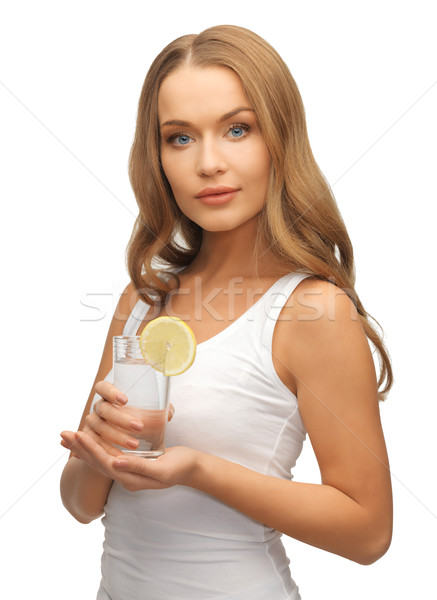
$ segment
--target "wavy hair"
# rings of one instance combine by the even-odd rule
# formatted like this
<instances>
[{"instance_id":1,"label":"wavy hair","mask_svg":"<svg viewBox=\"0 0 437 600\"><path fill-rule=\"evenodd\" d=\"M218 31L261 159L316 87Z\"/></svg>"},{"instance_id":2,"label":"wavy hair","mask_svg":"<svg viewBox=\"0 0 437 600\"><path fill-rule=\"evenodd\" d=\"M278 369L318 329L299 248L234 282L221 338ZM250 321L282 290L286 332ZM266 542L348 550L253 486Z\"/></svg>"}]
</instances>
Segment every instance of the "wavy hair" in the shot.
<instances>
[{"instance_id":1,"label":"wavy hair","mask_svg":"<svg viewBox=\"0 0 437 600\"><path fill-rule=\"evenodd\" d=\"M173 286L170 282L173 278L178 288L181 282L175 273L165 282L158 275L159 265L171 272L171 268L188 266L200 250L202 239L202 228L186 217L178 207L160 162L160 136L158 116L158 94L162 82L172 72L188 64L197 67L220 66L232 69L238 76L255 113L272 161L265 205L260 215L254 254L267 247L274 257L290 271L301 271L335 284L346 292L356 307L366 335L376 349L380 367L378 382L379 399L384 401L394 381L390 358L381 336L371 323L370 318L379 325L365 310L354 288L355 270L352 244L332 192L313 156L308 137L303 103L297 86L287 66L271 45L252 31L232 25L210 27L201 33L182 36L167 45L154 60L148 72L140 95L135 135L129 158L129 177L140 210L126 252L126 264L131 279L140 296L150 305L154 304L153 293L162 305Z\"/></svg>"}]
</instances>

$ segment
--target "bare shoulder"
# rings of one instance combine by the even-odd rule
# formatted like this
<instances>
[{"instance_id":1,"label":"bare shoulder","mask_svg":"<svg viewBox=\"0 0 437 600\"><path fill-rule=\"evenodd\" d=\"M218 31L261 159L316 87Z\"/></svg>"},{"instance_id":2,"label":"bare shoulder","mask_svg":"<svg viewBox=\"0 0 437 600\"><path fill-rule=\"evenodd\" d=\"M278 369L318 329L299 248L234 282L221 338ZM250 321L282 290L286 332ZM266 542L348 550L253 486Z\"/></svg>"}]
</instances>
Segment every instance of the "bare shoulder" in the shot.
<instances>
[{"instance_id":1,"label":"bare shoulder","mask_svg":"<svg viewBox=\"0 0 437 600\"><path fill-rule=\"evenodd\" d=\"M113 320L118 323L123 324L126 322L130 314L138 301L140 297L133 283L129 282L128 284L120 295L120 298L114 313Z\"/></svg>"},{"instance_id":2,"label":"bare shoulder","mask_svg":"<svg viewBox=\"0 0 437 600\"><path fill-rule=\"evenodd\" d=\"M289 297L278 318L273 343L274 361L279 377L296 394L303 381L313 380L316 373L320 382L323 378L323 373L335 367L337 371L347 358L354 357L360 361L364 356L367 363L373 362L367 340L356 307L346 292L331 282L308 277L300 283Z\"/></svg>"},{"instance_id":3,"label":"bare shoulder","mask_svg":"<svg viewBox=\"0 0 437 600\"><path fill-rule=\"evenodd\" d=\"M324 373L334 369L338 371L347 368L351 369L354 363L373 365L370 349L358 312L353 302L346 292L331 282L309 279L303 281L301 286L296 289L297 294L290 309L287 305L285 312L292 311L289 332L294 342L289 347L289 358L293 363L294 368L307 377L314 378L314 368L318 370L321 380Z\"/></svg>"},{"instance_id":4,"label":"bare shoulder","mask_svg":"<svg viewBox=\"0 0 437 600\"><path fill-rule=\"evenodd\" d=\"M326 320L333 321L337 318L348 317L352 320L359 322L359 317L355 305L345 291L329 281L308 277L301 282L292 293L284 307L284 314L289 314L292 318L288 320L300 322L304 321L317 322L322 322Z\"/></svg>"},{"instance_id":5,"label":"bare shoulder","mask_svg":"<svg viewBox=\"0 0 437 600\"><path fill-rule=\"evenodd\" d=\"M298 285L288 299L278 319L278 334L288 337L292 334L294 342L316 343L319 336L332 335L336 337L341 334L348 335L354 330L358 333L365 334L355 305L347 293L337 286L330 282L313 278L307 278ZM284 328L283 323L287 324Z\"/></svg>"}]
</instances>

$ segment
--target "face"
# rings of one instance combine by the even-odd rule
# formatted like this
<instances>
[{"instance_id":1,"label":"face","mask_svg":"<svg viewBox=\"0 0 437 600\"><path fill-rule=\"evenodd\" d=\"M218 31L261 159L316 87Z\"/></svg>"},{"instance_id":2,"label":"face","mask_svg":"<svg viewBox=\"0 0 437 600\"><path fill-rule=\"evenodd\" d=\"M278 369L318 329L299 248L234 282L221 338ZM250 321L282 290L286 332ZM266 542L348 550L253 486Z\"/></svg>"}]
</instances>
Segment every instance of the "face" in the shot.
<instances>
[{"instance_id":1,"label":"face","mask_svg":"<svg viewBox=\"0 0 437 600\"><path fill-rule=\"evenodd\" d=\"M180 210L189 218L207 231L229 231L257 218L265 202L271 159L261 134L255 114L245 94L239 77L230 69L223 67L211 67L199 68L186 66L170 74L162 83L158 98L158 108L161 137L161 163ZM233 191L221 192L223 187Z\"/></svg>"}]
</instances>

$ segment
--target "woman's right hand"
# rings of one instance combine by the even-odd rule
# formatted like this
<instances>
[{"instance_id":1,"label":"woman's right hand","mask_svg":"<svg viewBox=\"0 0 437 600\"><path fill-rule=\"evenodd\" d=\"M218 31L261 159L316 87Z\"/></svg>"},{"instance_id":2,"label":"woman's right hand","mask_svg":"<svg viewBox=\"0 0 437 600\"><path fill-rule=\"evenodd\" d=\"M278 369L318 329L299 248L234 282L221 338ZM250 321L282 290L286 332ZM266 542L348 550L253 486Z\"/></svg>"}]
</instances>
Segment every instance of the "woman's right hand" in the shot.
<instances>
[{"instance_id":1,"label":"woman's right hand","mask_svg":"<svg viewBox=\"0 0 437 600\"><path fill-rule=\"evenodd\" d=\"M107 381L98 381L94 387L94 391L102 398L94 404L93 411L86 416L84 424L83 431L87 433L109 453L114 454L114 449L119 455L121 450L114 448L114 444L134 451L139 446L139 440L135 438L135 434L137 434L143 429L143 423L139 420L132 417L128 410L124 410L123 406L127 404L128 398L117 389L114 385Z\"/></svg>"},{"instance_id":2,"label":"woman's right hand","mask_svg":"<svg viewBox=\"0 0 437 600\"><path fill-rule=\"evenodd\" d=\"M93 411L85 417L83 431L86 433L108 453L114 456L119 456L122 451L114 445L117 445L127 449L134 450L138 447L139 441L135 436L143 429L143 422L132 417L128 410L122 409L127 402L128 398L109 382L104 380L96 383L93 391L102 397L94 405ZM170 405L168 420L172 418L175 409Z\"/></svg>"}]
</instances>

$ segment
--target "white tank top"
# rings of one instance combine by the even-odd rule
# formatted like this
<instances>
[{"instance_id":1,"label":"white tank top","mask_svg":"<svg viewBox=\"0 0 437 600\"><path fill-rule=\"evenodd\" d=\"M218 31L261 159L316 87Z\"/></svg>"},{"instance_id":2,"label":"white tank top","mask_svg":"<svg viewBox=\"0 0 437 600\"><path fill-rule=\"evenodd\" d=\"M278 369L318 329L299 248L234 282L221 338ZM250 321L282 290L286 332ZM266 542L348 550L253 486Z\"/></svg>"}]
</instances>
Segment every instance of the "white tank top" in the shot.
<instances>
[{"instance_id":1,"label":"white tank top","mask_svg":"<svg viewBox=\"0 0 437 600\"><path fill-rule=\"evenodd\" d=\"M289 571L289 561L277 531L254 520L207 494L184 486L175 486L167 489L130 492L114 481L109 494L102 522L105 528L102 562L102 580L96 600L297 600L301 597ZM217 335L198 345L194 363L184 374L170 378L170 402L175 406L175 416L167 425L166 446L185 445L229 460L261 473L288 480L292 478L291 472L301 451L306 432L299 413L297 399L277 376L272 360L272 336L279 313L295 287L309 275L293 272L281 278L247 311ZM125 325L123 335L135 335L150 306L139 299ZM105 379L113 382L112 370Z\"/></svg>"}]
</instances>

